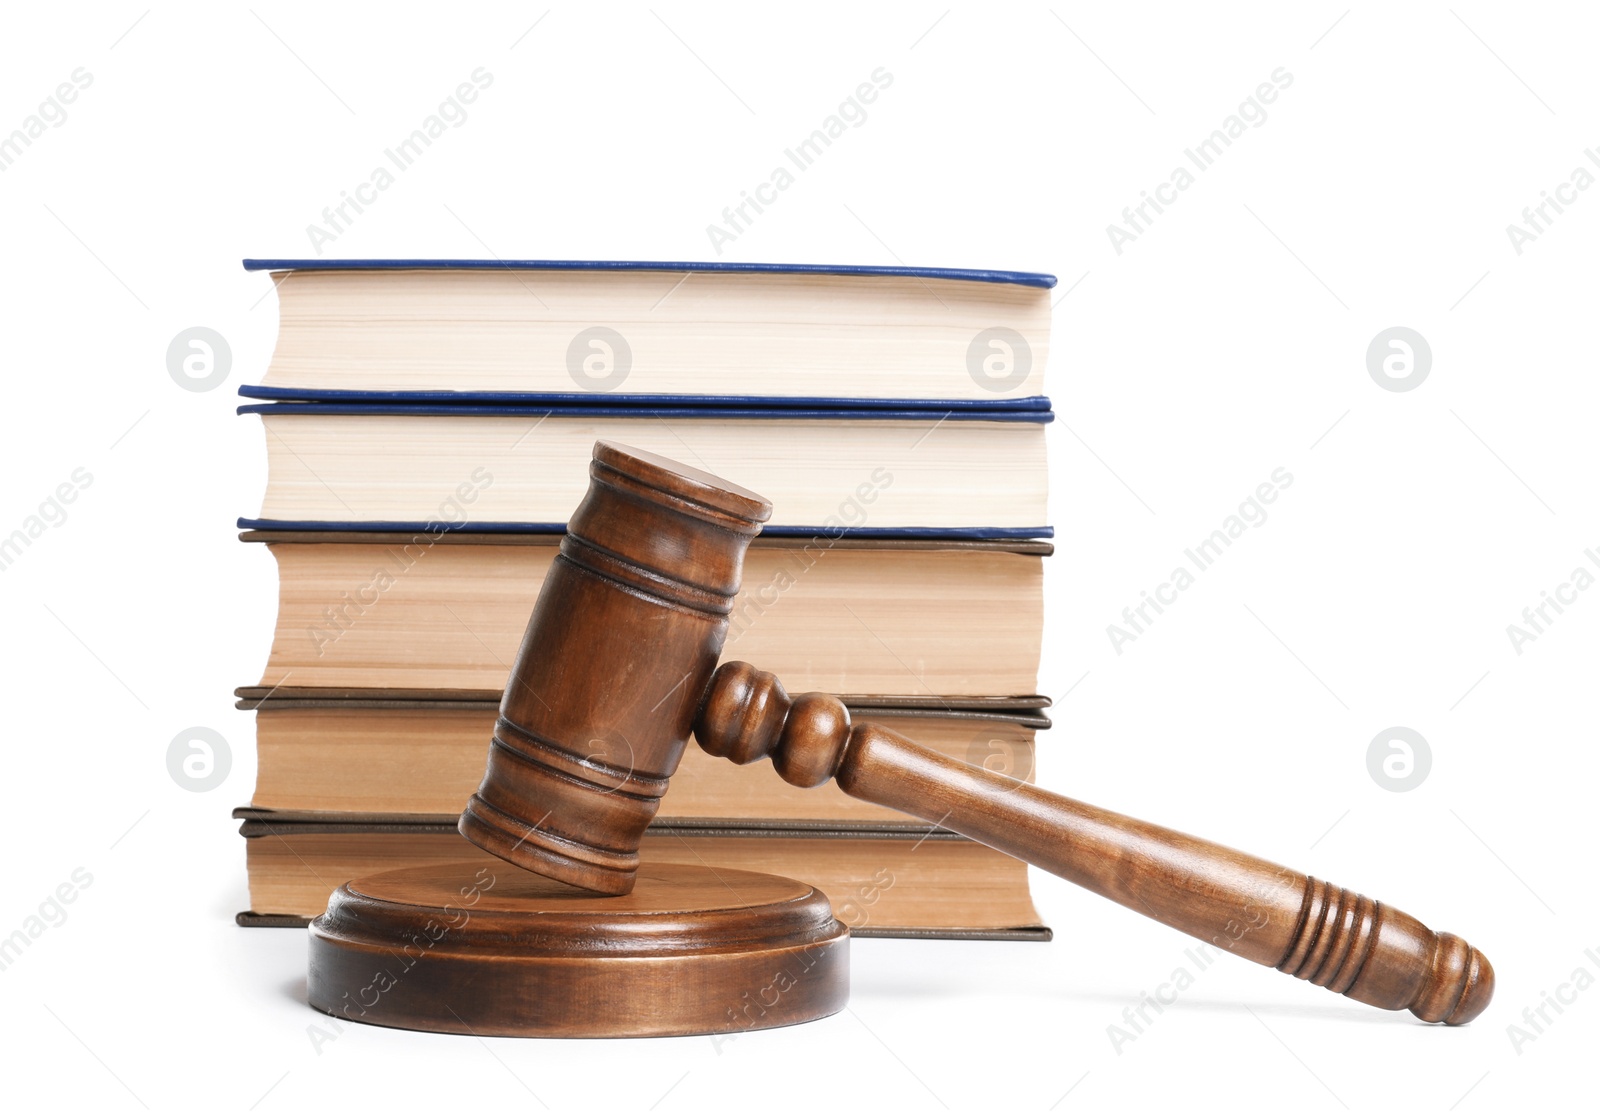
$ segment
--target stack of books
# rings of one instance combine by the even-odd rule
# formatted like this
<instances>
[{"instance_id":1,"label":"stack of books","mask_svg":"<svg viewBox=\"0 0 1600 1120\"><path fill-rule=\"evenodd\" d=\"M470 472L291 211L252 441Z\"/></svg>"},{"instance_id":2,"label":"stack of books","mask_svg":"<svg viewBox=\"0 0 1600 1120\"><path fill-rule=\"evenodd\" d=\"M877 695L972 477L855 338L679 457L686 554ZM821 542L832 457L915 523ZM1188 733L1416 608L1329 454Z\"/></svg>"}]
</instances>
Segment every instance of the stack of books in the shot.
<instances>
[{"instance_id":1,"label":"stack of books","mask_svg":"<svg viewBox=\"0 0 1600 1120\"><path fill-rule=\"evenodd\" d=\"M235 811L247 842L251 925L304 924L344 880L379 870L471 858L454 822L481 778L495 712L523 631L569 515L587 488L590 451L599 438L639 447L721 475L772 500L774 519L751 547L723 656L776 673L792 694L817 689L843 695L855 720L873 720L956 757L1026 780L1033 775L1035 732L1050 725L1036 687L1043 626L1042 563L1049 554L1044 427L1052 418L1043 387L1053 276L903 268L531 261L245 261L275 277L281 334L265 379L240 391L265 428L269 471L260 517L240 519L241 539L265 544L279 565L279 614L265 673L237 697L257 713L258 773L253 804ZM689 747L644 843L643 858L776 872L819 886L858 934L1048 939L1029 896L1025 864L930 824L823 789L789 787L766 761L741 768Z\"/></svg>"}]
</instances>

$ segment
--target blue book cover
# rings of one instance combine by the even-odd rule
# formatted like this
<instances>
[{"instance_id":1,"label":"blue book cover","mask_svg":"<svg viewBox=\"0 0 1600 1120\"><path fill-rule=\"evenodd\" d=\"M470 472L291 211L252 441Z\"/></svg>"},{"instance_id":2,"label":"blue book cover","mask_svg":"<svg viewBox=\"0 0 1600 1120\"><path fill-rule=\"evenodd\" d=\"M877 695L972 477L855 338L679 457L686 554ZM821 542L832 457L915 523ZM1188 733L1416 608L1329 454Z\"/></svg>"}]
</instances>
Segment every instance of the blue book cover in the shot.
<instances>
[{"instance_id":1,"label":"blue book cover","mask_svg":"<svg viewBox=\"0 0 1600 1120\"><path fill-rule=\"evenodd\" d=\"M980 421L1045 424L1054 420L1054 412L1033 410L946 410L942 417L938 411L907 407L881 408L840 407L830 408L719 407L665 407L644 409L594 403L592 397L575 402L543 407L530 403L487 403L455 404L440 401L414 402L391 399L352 401L294 401L238 405L236 413L265 415L562 416L578 418L648 416L664 420L700 418L724 420L750 419L874 421L892 420L925 423L932 419L966 422Z\"/></svg>"},{"instance_id":2,"label":"blue book cover","mask_svg":"<svg viewBox=\"0 0 1600 1120\"><path fill-rule=\"evenodd\" d=\"M780 397L757 395L642 394L581 392L530 392L506 391L290 389L254 385L240 386L237 395L250 400L291 403L443 405L453 413L463 406L519 406L543 410L570 406L603 407L615 413L664 409L728 410L733 409L786 414L797 410L818 413L861 410L930 413L1050 413L1051 401L1045 396L992 400L911 398Z\"/></svg>"},{"instance_id":3,"label":"blue book cover","mask_svg":"<svg viewBox=\"0 0 1600 1120\"><path fill-rule=\"evenodd\" d=\"M442 415L603 417L648 415L663 418L827 420L979 421L1043 424L1054 420L1049 399L1043 396L994 400L804 397L734 395L609 394L598 400L594 393L421 390L403 391L278 388L252 385L240 388L240 397L259 402L239 405L240 414L285 415ZM1039 289L1055 287L1055 276L1028 272L884 266L711 262L407 259L371 260L313 259L246 259L247 270L358 271L460 269L635 271L878 276L1019 285ZM1026 540L1053 538L1051 526L863 527L785 525L766 527L766 535L790 538L912 540ZM376 521L293 521L240 517L240 529L287 532L382 532L443 534L452 528L440 523ZM475 522L455 528L478 533L563 533L564 522Z\"/></svg>"},{"instance_id":4,"label":"blue book cover","mask_svg":"<svg viewBox=\"0 0 1600 1120\"><path fill-rule=\"evenodd\" d=\"M283 532L342 532L427 534L437 537L452 531L476 533L565 533L566 523L542 522L468 522L452 526L443 522L353 521L316 521L240 518L236 522L238 529ZM1029 540L1054 538L1053 527L872 527L767 525L761 535L785 538L907 540Z\"/></svg>"},{"instance_id":5,"label":"blue book cover","mask_svg":"<svg viewBox=\"0 0 1600 1120\"><path fill-rule=\"evenodd\" d=\"M246 271L320 270L325 271L434 269L699 272L820 274L851 276L877 276L1008 284L1048 289L1057 284L1055 275L1017 271L891 266L726 262L687 262L453 259L246 259L242 262Z\"/></svg>"}]
</instances>

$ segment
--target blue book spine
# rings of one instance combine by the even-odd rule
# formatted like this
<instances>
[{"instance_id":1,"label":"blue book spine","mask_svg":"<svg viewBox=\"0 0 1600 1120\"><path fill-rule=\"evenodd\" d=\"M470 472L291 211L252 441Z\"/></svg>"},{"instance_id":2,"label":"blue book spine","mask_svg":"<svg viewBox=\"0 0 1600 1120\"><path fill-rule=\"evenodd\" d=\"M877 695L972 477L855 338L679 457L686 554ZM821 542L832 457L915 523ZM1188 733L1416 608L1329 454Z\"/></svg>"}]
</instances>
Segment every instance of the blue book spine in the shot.
<instances>
[{"instance_id":1,"label":"blue book spine","mask_svg":"<svg viewBox=\"0 0 1600 1120\"><path fill-rule=\"evenodd\" d=\"M987 400L918 398L779 397L758 395L648 394L501 391L300 389L247 385L239 387L238 395L246 399L283 403L389 404L462 406L467 405L524 406L540 410L563 408L567 406L604 407L621 413L632 410L671 409L738 409L781 413L795 410L822 412L853 410L879 410L941 413L978 412L1049 412L1052 406L1047 396Z\"/></svg>"},{"instance_id":2,"label":"blue book spine","mask_svg":"<svg viewBox=\"0 0 1600 1120\"><path fill-rule=\"evenodd\" d=\"M1058 279L1050 274L1016 271L890 266L730 262L685 262L463 259L244 259L243 268L252 271L304 270L309 271L454 270L638 271L769 274L819 274L849 276L875 276L1010 284L1046 289L1054 288Z\"/></svg>"},{"instance_id":3,"label":"blue book spine","mask_svg":"<svg viewBox=\"0 0 1600 1120\"><path fill-rule=\"evenodd\" d=\"M468 522L457 524L416 521L315 521L239 518L236 524L239 529L284 532L348 532L425 534L436 537L452 532L526 534L563 534L566 530L566 523L544 522ZM763 536L784 538L914 540L1025 540L1054 538L1053 527L888 527L854 528L842 526L802 526L768 525L761 530Z\"/></svg>"},{"instance_id":4,"label":"blue book spine","mask_svg":"<svg viewBox=\"0 0 1600 1120\"><path fill-rule=\"evenodd\" d=\"M659 419L763 419L772 420L901 421L925 423L929 421L996 422L1047 424L1054 420L1054 412L1002 410L998 411L952 410L944 413L928 410L898 408L890 409L854 408L807 409L678 407L651 409L624 408L587 404L577 404L543 407L526 404L480 404L341 402L281 402L239 405L236 410L239 415L468 416L564 416L578 418L610 417L623 418L646 416Z\"/></svg>"}]
</instances>

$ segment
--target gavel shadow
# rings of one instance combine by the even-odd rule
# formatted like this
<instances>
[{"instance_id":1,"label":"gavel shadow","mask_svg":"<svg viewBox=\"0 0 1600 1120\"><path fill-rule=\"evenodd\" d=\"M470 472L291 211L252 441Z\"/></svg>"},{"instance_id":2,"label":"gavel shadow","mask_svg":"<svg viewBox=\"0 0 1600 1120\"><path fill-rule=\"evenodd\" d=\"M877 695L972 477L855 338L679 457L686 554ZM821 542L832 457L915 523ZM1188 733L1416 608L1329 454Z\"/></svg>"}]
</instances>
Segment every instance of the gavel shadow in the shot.
<instances>
[{"instance_id":1,"label":"gavel shadow","mask_svg":"<svg viewBox=\"0 0 1600 1120\"><path fill-rule=\"evenodd\" d=\"M1428 1027L1433 1025L1397 1017L1383 1010L1354 1004L1346 1005L1319 1006L1313 1002L1304 1004L1276 1003L1182 996L1162 1010L1192 1009L1227 1013L1246 1018L1252 1014L1311 1021L1363 1023L1375 1026L1379 1025ZM1080 1003L1092 1002L1118 1009L1141 1004L1141 994L1127 990L1117 992L1076 990L1060 993L1065 997Z\"/></svg>"},{"instance_id":2,"label":"gavel shadow","mask_svg":"<svg viewBox=\"0 0 1600 1120\"><path fill-rule=\"evenodd\" d=\"M1400 1027L1428 1025L1356 1004L1323 1006L1282 1003L1242 1002L1237 1000L1184 996L1161 1010L1214 1012L1244 1017L1252 1013L1278 1018L1359 1023ZM959 983L941 983L931 977L919 983L908 979L875 978L858 969L852 977L853 997L869 999L883 997L908 1003L937 1000L977 991L972 986ZM987 993L1012 988L1010 993L1039 999L1042 1006L1059 1002L1080 1006L1086 1004L1104 1005L1112 1015L1141 1003L1140 993L1126 990L1086 990L1060 984L1042 986L1036 981L1024 986L986 984L981 989ZM308 1003L307 980L302 976L280 986L280 994L303 1009Z\"/></svg>"},{"instance_id":3,"label":"gavel shadow","mask_svg":"<svg viewBox=\"0 0 1600 1120\"><path fill-rule=\"evenodd\" d=\"M852 999L883 997L904 1002L926 1002L973 994L1000 994L1038 1000L1043 1007L1051 1004L1078 1007L1089 1005L1103 1006L1114 1019L1126 1008L1151 1007L1146 993L1134 989L1081 988L1060 981L1041 983L1037 973L1024 980L1010 982L992 977L980 985L927 978L873 976L867 969L856 968L852 975ZM1311 1021L1423 1027L1429 1025L1395 1016L1386 1011L1357 1004L1322 1006L1313 1001L1302 1004L1183 995L1159 1007L1161 1015L1169 1011L1200 1011L1245 1017L1260 1016Z\"/></svg>"}]
</instances>

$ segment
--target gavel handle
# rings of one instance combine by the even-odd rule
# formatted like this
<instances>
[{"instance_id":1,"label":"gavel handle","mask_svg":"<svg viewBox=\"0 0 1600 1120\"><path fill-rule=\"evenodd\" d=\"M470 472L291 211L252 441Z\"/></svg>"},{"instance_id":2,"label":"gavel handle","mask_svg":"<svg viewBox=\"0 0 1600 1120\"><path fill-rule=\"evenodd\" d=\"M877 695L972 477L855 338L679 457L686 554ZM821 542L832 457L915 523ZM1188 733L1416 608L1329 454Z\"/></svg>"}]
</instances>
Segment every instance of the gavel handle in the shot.
<instances>
[{"instance_id":1,"label":"gavel handle","mask_svg":"<svg viewBox=\"0 0 1600 1120\"><path fill-rule=\"evenodd\" d=\"M1482 953L1455 934L1434 932L1405 912L1254 856L1071 799L954 759L872 723L854 724L838 699L814 692L790 700L771 676L732 662L718 670L695 731L705 749L745 763L770 754L780 775L795 785L815 786L833 777L846 794L916 816L996 848L1229 952L1380 1008L1409 1010L1426 1022L1466 1023L1486 1008L1494 990L1494 970Z\"/></svg>"}]
</instances>

